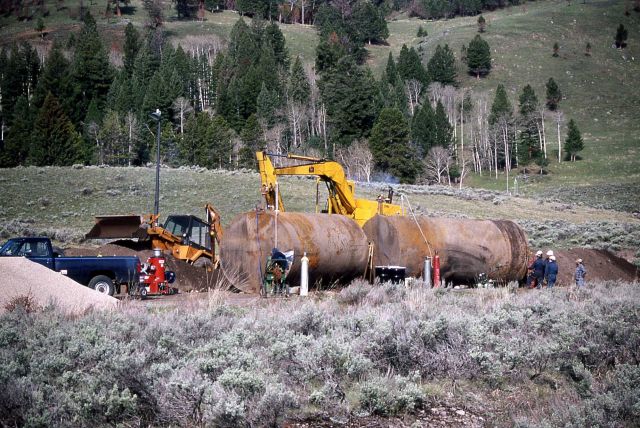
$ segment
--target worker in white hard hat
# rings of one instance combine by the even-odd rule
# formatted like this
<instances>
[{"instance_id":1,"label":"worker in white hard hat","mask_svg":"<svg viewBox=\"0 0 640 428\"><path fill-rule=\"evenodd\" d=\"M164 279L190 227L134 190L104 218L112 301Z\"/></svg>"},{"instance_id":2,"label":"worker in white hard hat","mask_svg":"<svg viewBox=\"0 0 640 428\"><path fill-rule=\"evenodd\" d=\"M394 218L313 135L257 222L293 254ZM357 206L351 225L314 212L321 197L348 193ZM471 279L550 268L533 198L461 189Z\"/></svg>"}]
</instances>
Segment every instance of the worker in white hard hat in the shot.
<instances>
[{"instance_id":1,"label":"worker in white hard hat","mask_svg":"<svg viewBox=\"0 0 640 428\"><path fill-rule=\"evenodd\" d=\"M583 288L585 285L585 277L587 272L585 266L584 268L583 260L579 257L576 261L576 268L574 278L575 278L576 286L579 288Z\"/></svg>"},{"instance_id":2,"label":"worker in white hard hat","mask_svg":"<svg viewBox=\"0 0 640 428\"><path fill-rule=\"evenodd\" d=\"M547 288L551 288L555 285L557 277L558 271L558 266L556 262L556 258L554 255L550 255L546 264L544 276L547 282Z\"/></svg>"},{"instance_id":3,"label":"worker in white hard hat","mask_svg":"<svg viewBox=\"0 0 640 428\"><path fill-rule=\"evenodd\" d=\"M535 257L529 265L529 273L527 280L527 285L529 288L540 287L542 282L544 278L544 272L545 262L542 257L543 253L540 249L535 253Z\"/></svg>"}]
</instances>

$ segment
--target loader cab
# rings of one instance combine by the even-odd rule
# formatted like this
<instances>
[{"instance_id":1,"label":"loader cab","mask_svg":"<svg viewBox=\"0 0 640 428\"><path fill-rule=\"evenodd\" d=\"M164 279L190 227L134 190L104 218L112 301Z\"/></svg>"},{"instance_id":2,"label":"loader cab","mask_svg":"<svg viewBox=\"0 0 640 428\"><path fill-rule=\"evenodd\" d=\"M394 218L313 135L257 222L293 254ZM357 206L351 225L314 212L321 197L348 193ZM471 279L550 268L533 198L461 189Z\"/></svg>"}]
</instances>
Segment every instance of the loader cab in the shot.
<instances>
[{"instance_id":1,"label":"loader cab","mask_svg":"<svg viewBox=\"0 0 640 428\"><path fill-rule=\"evenodd\" d=\"M202 249L211 250L211 237L209 233L209 224L196 216L188 215L171 215L166 218L163 228L172 234L178 236L182 236L184 245L190 245Z\"/></svg>"}]
</instances>

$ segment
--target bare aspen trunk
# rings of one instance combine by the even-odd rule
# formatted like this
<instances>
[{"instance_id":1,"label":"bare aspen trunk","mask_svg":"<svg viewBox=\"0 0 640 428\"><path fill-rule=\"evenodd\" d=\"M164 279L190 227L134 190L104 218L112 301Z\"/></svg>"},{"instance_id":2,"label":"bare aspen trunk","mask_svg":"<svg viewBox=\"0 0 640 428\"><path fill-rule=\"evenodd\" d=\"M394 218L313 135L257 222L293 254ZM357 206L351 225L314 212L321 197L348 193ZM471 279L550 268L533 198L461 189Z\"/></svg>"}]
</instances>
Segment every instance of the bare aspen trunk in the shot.
<instances>
[{"instance_id":1,"label":"bare aspen trunk","mask_svg":"<svg viewBox=\"0 0 640 428\"><path fill-rule=\"evenodd\" d=\"M542 141L544 157L545 159L547 158L547 154L546 135L545 130L544 113L544 109L542 109L541 112L541 117L542 137Z\"/></svg>"}]
</instances>

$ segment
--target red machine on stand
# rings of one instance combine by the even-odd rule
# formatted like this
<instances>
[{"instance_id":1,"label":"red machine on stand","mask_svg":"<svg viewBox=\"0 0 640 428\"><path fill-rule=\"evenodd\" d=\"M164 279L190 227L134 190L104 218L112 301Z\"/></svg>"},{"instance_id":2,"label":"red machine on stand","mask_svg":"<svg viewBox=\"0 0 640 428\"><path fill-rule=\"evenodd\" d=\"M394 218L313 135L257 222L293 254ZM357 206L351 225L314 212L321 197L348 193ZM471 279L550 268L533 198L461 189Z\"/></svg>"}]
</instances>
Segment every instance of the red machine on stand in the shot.
<instances>
[{"instance_id":1,"label":"red machine on stand","mask_svg":"<svg viewBox=\"0 0 640 428\"><path fill-rule=\"evenodd\" d=\"M153 254L142 267L140 275L140 280L139 293L143 298L149 295L166 295L175 294L179 291L175 288L170 286L175 280L175 273L172 271L166 271L165 264L165 259L161 249L154 249Z\"/></svg>"}]
</instances>

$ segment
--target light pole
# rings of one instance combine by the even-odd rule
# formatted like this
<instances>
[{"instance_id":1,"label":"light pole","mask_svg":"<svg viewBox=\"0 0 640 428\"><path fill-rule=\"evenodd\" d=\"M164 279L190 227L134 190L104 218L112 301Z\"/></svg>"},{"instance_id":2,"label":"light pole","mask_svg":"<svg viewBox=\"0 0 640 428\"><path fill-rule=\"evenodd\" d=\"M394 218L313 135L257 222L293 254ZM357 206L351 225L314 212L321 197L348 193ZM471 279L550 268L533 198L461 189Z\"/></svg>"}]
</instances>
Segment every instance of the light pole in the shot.
<instances>
[{"instance_id":1,"label":"light pole","mask_svg":"<svg viewBox=\"0 0 640 428\"><path fill-rule=\"evenodd\" d=\"M156 168L155 191L154 210L154 214L156 218L156 224L158 219L159 211L159 199L160 177L160 143L161 121L161 112L158 108L157 110L149 115L157 122L157 130L156 153Z\"/></svg>"}]
</instances>

